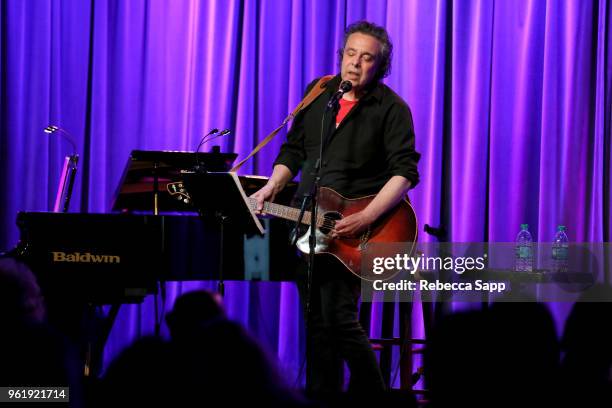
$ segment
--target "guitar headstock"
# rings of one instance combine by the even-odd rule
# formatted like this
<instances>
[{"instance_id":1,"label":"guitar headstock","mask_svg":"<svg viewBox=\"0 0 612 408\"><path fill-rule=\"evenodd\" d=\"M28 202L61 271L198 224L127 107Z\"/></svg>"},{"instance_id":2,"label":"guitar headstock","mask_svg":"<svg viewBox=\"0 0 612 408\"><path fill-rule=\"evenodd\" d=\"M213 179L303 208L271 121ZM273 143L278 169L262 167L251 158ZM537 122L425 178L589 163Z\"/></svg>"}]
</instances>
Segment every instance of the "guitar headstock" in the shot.
<instances>
[{"instance_id":1,"label":"guitar headstock","mask_svg":"<svg viewBox=\"0 0 612 408\"><path fill-rule=\"evenodd\" d=\"M183 182L179 181L180 182L175 182L167 183L166 187L168 192L171 196L176 198L180 201L184 202L186 204L191 204L191 197L185 188Z\"/></svg>"}]
</instances>

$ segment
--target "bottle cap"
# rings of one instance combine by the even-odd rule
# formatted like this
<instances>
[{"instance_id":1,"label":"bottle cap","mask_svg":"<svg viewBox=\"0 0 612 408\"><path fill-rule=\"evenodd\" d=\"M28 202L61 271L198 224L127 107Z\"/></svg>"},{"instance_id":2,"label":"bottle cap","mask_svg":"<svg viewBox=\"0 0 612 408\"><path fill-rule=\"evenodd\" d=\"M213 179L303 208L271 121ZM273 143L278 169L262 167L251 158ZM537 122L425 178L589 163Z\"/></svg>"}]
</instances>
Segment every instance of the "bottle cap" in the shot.
<instances>
[{"instance_id":1,"label":"bottle cap","mask_svg":"<svg viewBox=\"0 0 612 408\"><path fill-rule=\"evenodd\" d=\"M557 228L558 231L566 231L566 227L562 225L558 225Z\"/></svg>"},{"instance_id":2,"label":"bottle cap","mask_svg":"<svg viewBox=\"0 0 612 408\"><path fill-rule=\"evenodd\" d=\"M525 224L521 224L521 230L528 230L528 224L524 223Z\"/></svg>"}]
</instances>

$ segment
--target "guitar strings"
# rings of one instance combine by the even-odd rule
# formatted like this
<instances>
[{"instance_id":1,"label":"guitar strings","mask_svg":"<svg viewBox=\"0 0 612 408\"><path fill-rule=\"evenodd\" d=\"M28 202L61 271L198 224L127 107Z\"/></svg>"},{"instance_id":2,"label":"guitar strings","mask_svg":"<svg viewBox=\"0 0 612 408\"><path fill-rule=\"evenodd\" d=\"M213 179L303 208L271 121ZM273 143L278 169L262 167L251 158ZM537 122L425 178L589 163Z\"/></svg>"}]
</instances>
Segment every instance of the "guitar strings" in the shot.
<instances>
[{"instance_id":1,"label":"guitar strings","mask_svg":"<svg viewBox=\"0 0 612 408\"><path fill-rule=\"evenodd\" d=\"M324 217L325 216L319 216L317 222L317 226L320 227L333 229L335 227L336 221L336 220L329 219ZM256 208L256 202L253 198L249 198L251 210ZM268 202L264 202L264 213L266 208L266 206L269 210L271 208ZM310 217L311 212L307 212L305 215L306 218L306 216ZM298 210L293 208L292 208L292 210Z\"/></svg>"}]
</instances>

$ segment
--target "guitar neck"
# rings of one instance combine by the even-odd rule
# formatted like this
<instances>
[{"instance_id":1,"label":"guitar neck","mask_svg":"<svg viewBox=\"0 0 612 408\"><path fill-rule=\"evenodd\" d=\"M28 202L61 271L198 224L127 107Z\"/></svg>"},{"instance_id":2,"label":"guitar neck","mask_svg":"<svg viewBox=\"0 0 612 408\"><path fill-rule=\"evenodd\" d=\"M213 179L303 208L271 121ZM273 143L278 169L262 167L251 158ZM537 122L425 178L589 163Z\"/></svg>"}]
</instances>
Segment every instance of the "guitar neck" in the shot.
<instances>
[{"instance_id":1,"label":"guitar neck","mask_svg":"<svg viewBox=\"0 0 612 408\"><path fill-rule=\"evenodd\" d=\"M270 215L292 221L297 221L299 216L300 209L288 206L278 204L270 202L264 202L264 204L262 212ZM305 211L302 220L302 224L306 224L309 225L311 221L311 211ZM249 205L252 211L256 208L256 200L249 197ZM317 224L319 226L323 219L319 214Z\"/></svg>"}]
</instances>

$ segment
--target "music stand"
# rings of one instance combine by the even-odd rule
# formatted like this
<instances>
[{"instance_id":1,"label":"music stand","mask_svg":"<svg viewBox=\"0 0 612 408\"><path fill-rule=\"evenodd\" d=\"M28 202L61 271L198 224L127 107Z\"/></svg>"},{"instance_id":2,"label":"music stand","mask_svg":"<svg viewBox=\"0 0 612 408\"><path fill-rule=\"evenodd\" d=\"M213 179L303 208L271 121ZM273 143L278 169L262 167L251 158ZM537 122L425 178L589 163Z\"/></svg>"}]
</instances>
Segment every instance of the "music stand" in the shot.
<instances>
[{"instance_id":1,"label":"music stand","mask_svg":"<svg viewBox=\"0 0 612 408\"><path fill-rule=\"evenodd\" d=\"M182 194L171 195L169 191L169 185L182 187L182 172L193 168L197 165L209 171L218 172L228 171L236 157L237 153L203 152L151 151L133 150L129 157L120 180L113 200L112 207L112 212L151 212L155 214L171 212L194 212L189 202Z\"/></svg>"},{"instance_id":2,"label":"music stand","mask_svg":"<svg viewBox=\"0 0 612 408\"><path fill-rule=\"evenodd\" d=\"M219 221L220 233L220 241L219 274L218 292L224 296L223 261L224 226L226 222L230 220L240 227L246 234L258 233L262 235L265 231L260 221L251 209L250 199L246 195L238 177L235 172L183 172L183 178L186 189L201 216L212 215Z\"/></svg>"}]
</instances>

